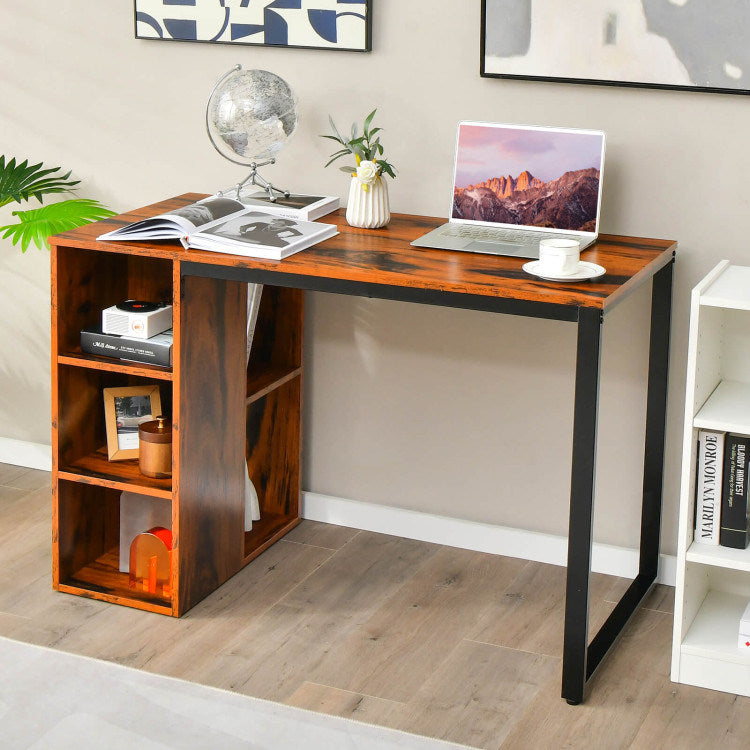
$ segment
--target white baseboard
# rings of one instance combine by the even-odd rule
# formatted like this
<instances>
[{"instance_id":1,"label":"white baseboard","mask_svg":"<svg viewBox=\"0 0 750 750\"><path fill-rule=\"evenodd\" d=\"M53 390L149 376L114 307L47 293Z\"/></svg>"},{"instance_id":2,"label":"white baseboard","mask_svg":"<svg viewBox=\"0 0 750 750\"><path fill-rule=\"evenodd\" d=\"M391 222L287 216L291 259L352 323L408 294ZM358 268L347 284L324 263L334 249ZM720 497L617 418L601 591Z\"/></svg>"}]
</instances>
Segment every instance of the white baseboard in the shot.
<instances>
[{"instance_id":1,"label":"white baseboard","mask_svg":"<svg viewBox=\"0 0 750 750\"><path fill-rule=\"evenodd\" d=\"M9 464L47 471L51 471L52 463L51 446L8 438L0 437L0 463Z\"/></svg>"},{"instance_id":2,"label":"white baseboard","mask_svg":"<svg viewBox=\"0 0 750 750\"><path fill-rule=\"evenodd\" d=\"M328 496L311 492L303 492L303 518L338 525L439 544L564 566L567 555L567 537L477 522ZM610 545L594 543L592 551L592 571L633 579L638 569L638 550ZM47 471L52 467L51 446L0 437L0 462ZM671 586L675 586L676 568L676 556L661 554L657 581Z\"/></svg>"},{"instance_id":3,"label":"white baseboard","mask_svg":"<svg viewBox=\"0 0 750 750\"><path fill-rule=\"evenodd\" d=\"M505 527L333 497L311 492L303 492L303 518L338 525L456 547L564 566L567 558L567 537ZM638 572L639 550L595 543L592 550L592 571L633 579ZM674 587L676 572L676 557L671 555L661 555L657 581Z\"/></svg>"}]
</instances>

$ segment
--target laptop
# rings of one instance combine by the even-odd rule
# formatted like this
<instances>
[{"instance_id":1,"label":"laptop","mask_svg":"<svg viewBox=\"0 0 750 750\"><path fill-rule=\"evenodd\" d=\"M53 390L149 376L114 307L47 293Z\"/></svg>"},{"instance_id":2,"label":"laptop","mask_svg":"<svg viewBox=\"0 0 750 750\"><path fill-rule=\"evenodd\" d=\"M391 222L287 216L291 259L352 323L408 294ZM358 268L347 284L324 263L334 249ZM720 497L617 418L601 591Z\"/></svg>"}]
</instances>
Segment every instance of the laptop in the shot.
<instances>
[{"instance_id":1,"label":"laptop","mask_svg":"<svg viewBox=\"0 0 750 750\"><path fill-rule=\"evenodd\" d=\"M412 242L414 246L538 259L539 240L550 237L578 239L582 249L592 244L598 235L605 136L601 131L578 130L463 121L458 127L451 206L448 222Z\"/></svg>"}]
</instances>

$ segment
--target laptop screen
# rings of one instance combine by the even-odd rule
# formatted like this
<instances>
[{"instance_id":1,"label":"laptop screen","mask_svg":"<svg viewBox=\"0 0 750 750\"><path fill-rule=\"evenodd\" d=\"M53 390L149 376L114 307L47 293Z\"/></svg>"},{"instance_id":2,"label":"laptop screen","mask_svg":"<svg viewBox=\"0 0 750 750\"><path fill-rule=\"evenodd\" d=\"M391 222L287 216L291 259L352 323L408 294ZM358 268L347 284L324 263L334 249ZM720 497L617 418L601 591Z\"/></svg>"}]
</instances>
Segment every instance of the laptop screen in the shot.
<instances>
[{"instance_id":1,"label":"laptop screen","mask_svg":"<svg viewBox=\"0 0 750 750\"><path fill-rule=\"evenodd\" d=\"M604 150L604 132L463 122L459 124L456 154L453 199L451 214L452 220L549 229L558 231L597 232Z\"/></svg>"}]
</instances>

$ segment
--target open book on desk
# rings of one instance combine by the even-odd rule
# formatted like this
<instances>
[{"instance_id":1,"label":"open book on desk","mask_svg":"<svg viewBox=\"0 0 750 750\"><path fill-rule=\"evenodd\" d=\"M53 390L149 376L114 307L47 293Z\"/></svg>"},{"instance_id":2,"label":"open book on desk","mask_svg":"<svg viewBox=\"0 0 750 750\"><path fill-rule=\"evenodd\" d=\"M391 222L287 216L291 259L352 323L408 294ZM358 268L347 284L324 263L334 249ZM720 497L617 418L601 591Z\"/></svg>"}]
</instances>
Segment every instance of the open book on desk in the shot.
<instances>
[{"instance_id":1,"label":"open book on desk","mask_svg":"<svg viewBox=\"0 0 750 750\"><path fill-rule=\"evenodd\" d=\"M313 245L337 234L336 225L296 220L272 215L247 206L231 198L213 196L190 205L124 226L99 236L97 240L112 241L136 241L178 239L184 247L268 259L281 259Z\"/></svg>"}]
</instances>

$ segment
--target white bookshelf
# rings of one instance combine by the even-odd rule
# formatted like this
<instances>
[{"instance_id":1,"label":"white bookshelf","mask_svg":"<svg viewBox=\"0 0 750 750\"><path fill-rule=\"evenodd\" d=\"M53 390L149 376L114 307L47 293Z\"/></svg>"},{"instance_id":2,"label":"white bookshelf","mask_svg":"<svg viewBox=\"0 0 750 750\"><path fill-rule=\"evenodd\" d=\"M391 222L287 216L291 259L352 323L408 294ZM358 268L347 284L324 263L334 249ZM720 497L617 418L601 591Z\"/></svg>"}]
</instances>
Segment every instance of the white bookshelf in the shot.
<instances>
[{"instance_id":1,"label":"white bookshelf","mask_svg":"<svg viewBox=\"0 0 750 750\"><path fill-rule=\"evenodd\" d=\"M750 551L705 545L693 541L697 433L701 429L750 434L750 268L721 261L692 291L681 483L678 550L671 677L673 681L750 696L750 654L739 649L737 643L739 620L750 599Z\"/></svg>"}]
</instances>

